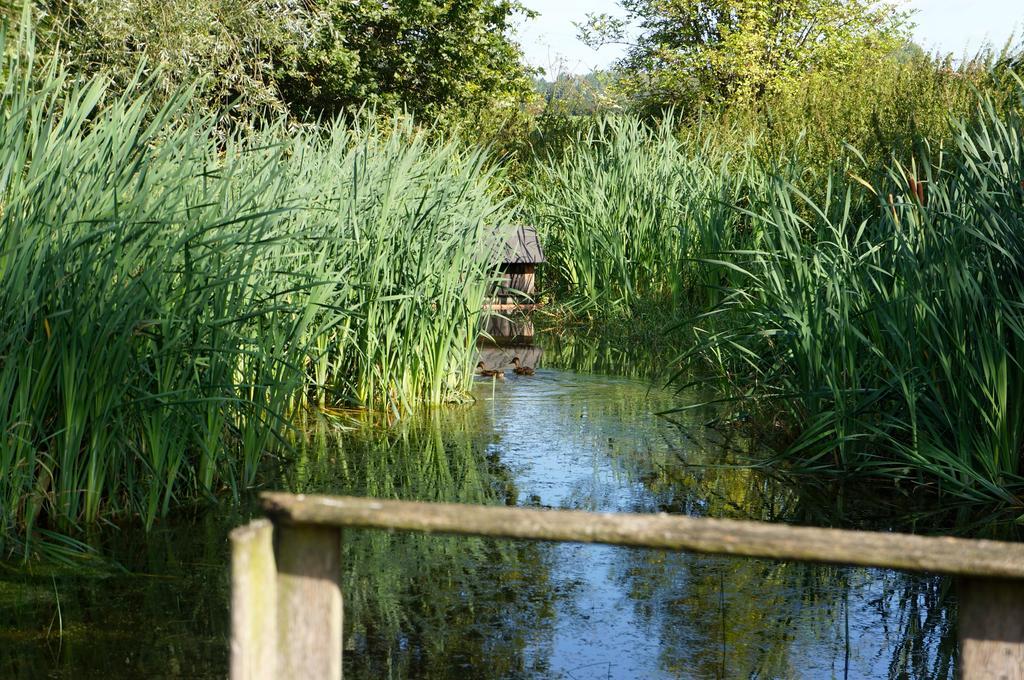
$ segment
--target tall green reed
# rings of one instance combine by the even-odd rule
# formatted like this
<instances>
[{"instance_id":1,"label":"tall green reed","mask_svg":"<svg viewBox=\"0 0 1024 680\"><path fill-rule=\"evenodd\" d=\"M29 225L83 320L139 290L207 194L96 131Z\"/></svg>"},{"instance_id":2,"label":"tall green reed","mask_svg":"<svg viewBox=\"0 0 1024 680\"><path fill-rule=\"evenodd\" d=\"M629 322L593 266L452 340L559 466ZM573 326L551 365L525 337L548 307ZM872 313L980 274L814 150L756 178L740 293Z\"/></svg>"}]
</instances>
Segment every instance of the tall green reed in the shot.
<instances>
[{"instance_id":1,"label":"tall green reed","mask_svg":"<svg viewBox=\"0 0 1024 680\"><path fill-rule=\"evenodd\" d=\"M298 408L344 404L403 412L417 404L463 398L471 380L473 344L497 249L494 225L507 219L491 189L501 179L485 167L484 155L455 141L431 141L408 121L337 123L322 130L292 134L284 120L271 122L257 136L223 135L212 118L188 113L188 90L154 108L145 82L123 96L106 98L103 79L76 82L55 63L35 64L29 37L10 50L5 42L0 152L0 552L28 551L34 534L75 533L107 516L138 515L149 525L175 505L227 490L234 494L255 483L267 455L285 445L282 436Z\"/></svg>"},{"instance_id":2,"label":"tall green reed","mask_svg":"<svg viewBox=\"0 0 1024 680\"><path fill-rule=\"evenodd\" d=\"M925 57L878 66L846 87L808 79L806 92L758 112L711 112L683 124L670 116L659 125L626 116L601 120L558 156L539 163L527 193L529 209L542 231L560 299L612 312L611 319L690 336L674 344L692 346L674 363L679 388L718 383L722 399L743 400L774 429L787 459L815 472L894 478L968 500L1017 505L1024 441L1019 425L1022 410L1020 244L1021 180L1021 86L1007 67L975 60L960 69ZM800 127L803 109L825 117ZM853 140L867 145L863 154L843 143ZM869 93L889 93L885 102L872 103Z\"/></svg>"},{"instance_id":3,"label":"tall green reed","mask_svg":"<svg viewBox=\"0 0 1024 680\"><path fill-rule=\"evenodd\" d=\"M642 300L655 300L697 310L725 273L720 267L696 256L735 246L739 240L750 237L730 207L742 199L747 160L742 153L734 156L720 147L716 136L700 130L677 135L675 118L671 115L654 126L634 116L606 117L578 136L573 146L557 157L539 165L528 193L529 208L545 240L545 248L565 297L582 302L583 306L621 311Z\"/></svg>"},{"instance_id":4,"label":"tall green reed","mask_svg":"<svg viewBox=\"0 0 1024 680\"><path fill-rule=\"evenodd\" d=\"M1024 440L1024 289L1022 249L1024 235L1024 126L1021 115L1024 90L1018 83L1018 105L1006 111L988 96L981 96L974 117L958 126L949 146L936 146L919 139L919 152L906 163L893 162L883 174L859 176L854 165L835 175L813 199L796 178L766 177L764 199L749 213L760 222L761 244L757 250L731 253L728 259L741 275L725 302L707 315L721 317L720 332L705 337L698 353L718 365L719 377L739 376L728 387L730 394L773 405L793 432L782 455L802 468L828 473L871 476L900 481L973 502L993 502L1019 508Z\"/></svg>"}]
</instances>

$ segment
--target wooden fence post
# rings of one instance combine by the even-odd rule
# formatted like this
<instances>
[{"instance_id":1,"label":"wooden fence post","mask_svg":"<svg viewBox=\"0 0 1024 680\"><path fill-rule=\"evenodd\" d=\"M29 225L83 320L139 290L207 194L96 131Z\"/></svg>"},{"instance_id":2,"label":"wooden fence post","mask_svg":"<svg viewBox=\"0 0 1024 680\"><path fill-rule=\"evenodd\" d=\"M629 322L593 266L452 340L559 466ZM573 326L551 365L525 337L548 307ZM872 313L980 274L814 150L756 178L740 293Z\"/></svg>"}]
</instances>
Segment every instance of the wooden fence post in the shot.
<instances>
[{"instance_id":1,"label":"wooden fence post","mask_svg":"<svg viewBox=\"0 0 1024 680\"><path fill-rule=\"evenodd\" d=\"M303 524L278 523L276 527L278 671L280 678L301 678L311 680L340 680L342 672L342 597L340 585L341 575L341 529Z\"/></svg>"},{"instance_id":2,"label":"wooden fence post","mask_svg":"<svg viewBox=\"0 0 1024 680\"><path fill-rule=\"evenodd\" d=\"M961 680L1024 680L1024 580L962 577L958 584L959 608L958 631L960 647Z\"/></svg>"},{"instance_id":3,"label":"wooden fence post","mask_svg":"<svg viewBox=\"0 0 1024 680\"><path fill-rule=\"evenodd\" d=\"M266 519L257 519L244 526L237 528L230 532L231 552L231 619L230 680L272 680L277 677L277 599L276 586L277 576L272 541L273 525Z\"/></svg>"},{"instance_id":4,"label":"wooden fence post","mask_svg":"<svg viewBox=\"0 0 1024 680\"><path fill-rule=\"evenodd\" d=\"M658 514L643 515L399 501L383 499L296 495L267 491L261 495L265 511L274 518L275 560L263 560L271 566L254 569L244 566L256 560L245 548L248 532L267 536L256 522L232 534L234 587L232 605L241 611L233 614L232 679L237 680L268 677L340 679L342 655L341 527L369 528L519 539L597 543L772 559L843 564L945 574L959 577L960 607L959 619L960 674L963 679L1024 679L1024 543L818 528ZM276 586L260 585L259 592L276 592L274 644L261 644L267 634L250 612L263 607L241 584L269 580ZM263 647L277 648L276 664L252 661ZM241 674L248 667L255 675ZM273 669L267 676L261 668Z\"/></svg>"}]
</instances>

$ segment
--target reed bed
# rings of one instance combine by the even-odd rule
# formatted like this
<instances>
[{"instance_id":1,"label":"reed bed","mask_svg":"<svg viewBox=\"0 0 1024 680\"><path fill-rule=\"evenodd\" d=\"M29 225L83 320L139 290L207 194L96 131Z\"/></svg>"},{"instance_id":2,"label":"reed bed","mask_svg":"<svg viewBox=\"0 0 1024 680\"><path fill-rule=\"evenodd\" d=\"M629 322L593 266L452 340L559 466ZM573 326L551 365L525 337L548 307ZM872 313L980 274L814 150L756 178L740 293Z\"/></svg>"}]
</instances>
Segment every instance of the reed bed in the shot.
<instances>
[{"instance_id":1,"label":"reed bed","mask_svg":"<svg viewBox=\"0 0 1024 680\"><path fill-rule=\"evenodd\" d=\"M1024 440L1024 84L1003 72L990 90L975 93L975 109L934 128L949 131L933 138L917 132L883 162L850 149L829 167L808 166L796 143L766 146L791 149L773 157L757 137L738 145L733 131L693 124L673 131L671 118L661 128L626 117L600 122L560 158L543 163L529 194L562 297L638 323L652 304L667 310L657 330L690 347L673 362L675 386L705 395L711 386L772 434L778 462L818 475L875 479L902 494L914 489L963 502L1020 510Z\"/></svg>"},{"instance_id":2,"label":"reed bed","mask_svg":"<svg viewBox=\"0 0 1024 680\"><path fill-rule=\"evenodd\" d=\"M641 300L656 300L666 306L700 310L727 271L712 262L697 260L699 254L726 249L751 236L745 222L731 208L743 199L744 181L751 156L726 152L715 135L698 129L686 135L676 134L677 120L671 115L654 125L631 116L606 117L579 134L559 158L540 163L528 191L527 208L539 226L551 267L556 268L554 288L560 288L563 301L571 299L587 309L625 312Z\"/></svg>"},{"instance_id":3,"label":"reed bed","mask_svg":"<svg viewBox=\"0 0 1024 680\"><path fill-rule=\"evenodd\" d=\"M948 148L937 150L921 139L918 158L906 163L893 162L885 172L868 180L852 168L829 181L823 199L813 199L794 182L774 176L765 202L756 212L764 237L757 251L732 252L728 258L744 275L725 303L711 314L728 318L727 330L706 337L699 351L722 358L719 375L735 375L741 363L746 376L733 383L733 393L776 404L795 433L783 452L784 458L815 472L872 476L909 483L966 500L1019 508L1024 437L1024 186L1024 148L1021 106L1000 112L990 97L981 97L975 116L959 125Z\"/></svg>"},{"instance_id":4,"label":"reed bed","mask_svg":"<svg viewBox=\"0 0 1024 680\"><path fill-rule=\"evenodd\" d=\"M286 445L283 435L296 411L311 405L344 405L403 412L417 405L463 398L469 386L475 337L497 250L495 225L507 219L493 188L501 178L485 167L484 153L454 141L434 141L404 120L344 122L309 132L291 132L284 120L269 123L258 136L224 135L212 118L189 113L187 90L155 108L144 82L123 96L107 97L103 80L74 81L54 63L35 63L28 37L16 45L6 42L0 126L0 482L0 554L29 553L34 537L73 549L67 538L105 518L138 515L149 525L174 506L226 491L235 494L255 483L267 455Z\"/></svg>"}]
</instances>

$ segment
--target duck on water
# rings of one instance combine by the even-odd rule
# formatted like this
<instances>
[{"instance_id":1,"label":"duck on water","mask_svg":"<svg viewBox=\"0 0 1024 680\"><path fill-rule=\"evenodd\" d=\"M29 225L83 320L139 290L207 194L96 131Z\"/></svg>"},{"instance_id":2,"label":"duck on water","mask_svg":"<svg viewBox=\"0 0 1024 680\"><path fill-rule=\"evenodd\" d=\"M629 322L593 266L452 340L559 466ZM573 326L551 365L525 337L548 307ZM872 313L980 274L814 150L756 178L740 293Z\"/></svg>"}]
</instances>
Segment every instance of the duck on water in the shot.
<instances>
[{"instance_id":1,"label":"duck on water","mask_svg":"<svg viewBox=\"0 0 1024 680\"><path fill-rule=\"evenodd\" d=\"M479 376L501 379L505 379L505 371L502 369L487 369L483 361L479 361L476 368L479 370Z\"/></svg>"},{"instance_id":2,"label":"duck on water","mask_svg":"<svg viewBox=\"0 0 1024 680\"><path fill-rule=\"evenodd\" d=\"M515 356L512 361L512 365L514 366L514 372L516 375L527 376L531 376L535 374L534 368L522 364L519 357Z\"/></svg>"}]
</instances>

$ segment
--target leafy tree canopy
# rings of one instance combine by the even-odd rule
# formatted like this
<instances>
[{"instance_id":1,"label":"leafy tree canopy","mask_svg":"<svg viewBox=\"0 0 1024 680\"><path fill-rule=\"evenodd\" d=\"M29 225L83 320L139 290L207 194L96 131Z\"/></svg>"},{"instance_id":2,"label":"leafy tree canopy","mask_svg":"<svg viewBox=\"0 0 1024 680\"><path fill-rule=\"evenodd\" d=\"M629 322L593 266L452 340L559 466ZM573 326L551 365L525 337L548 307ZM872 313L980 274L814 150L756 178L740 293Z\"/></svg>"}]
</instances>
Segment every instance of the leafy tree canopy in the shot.
<instances>
[{"instance_id":1,"label":"leafy tree canopy","mask_svg":"<svg viewBox=\"0 0 1024 680\"><path fill-rule=\"evenodd\" d=\"M518 103L532 92L531 74L523 64L520 47L508 37L515 16L529 12L515 0L392 0L388 2L359 2L352 0L137 0L37 0L36 24L40 49L59 50L73 72L89 74L103 72L112 78L116 90L135 79L139 69L156 76L158 89L169 93L183 83L202 77L204 102L216 108L232 102L234 115L251 119L267 113L288 111L302 118L316 118L367 105L385 109L403 108L428 117L450 110Z\"/></svg>"},{"instance_id":2,"label":"leafy tree canopy","mask_svg":"<svg viewBox=\"0 0 1024 680\"><path fill-rule=\"evenodd\" d=\"M582 39L593 45L624 40L630 26L638 27L639 35L620 64L623 88L645 108L658 108L670 105L689 106L706 102L758 99L795 85L806 72L829 72L842 76L867 56L891 53L907 41L909 15L890 2L875 2L871 0L620 0L626 18L592 14L580 29Z\"/></svg>"},{"instance_id":3,"label":"leafy tree canopy","mask_svg":"<svg viewBox=\"0 0 1024 680\"><path fill-rule=\"evenodd\" d=\"M283 88L292 107L314 112L330 112L367 103L436 114L452 107L467 107L516 102L532 92L532 84L518 45L507 37L516 14L531 14L518 2L507 0L401 0L379 3L326 0L318 10L324 18L308 46L298 50L287 59L296 70L283 79Z\"/></svg>"},{"instance_id":4,"label":"leafy tree canopy","mask_svg":"<svg viewBox=\"0 0 1024 680\"><path fill-rule=\"evenodd\" d=\"M300 3L279 3L274 0L135 0L129 3L118 0L44 0L36 3L35 25L37 52L58 53L72 74L88 77L102 73L111 79L111 95L117 95L138 77L153 79L152 93L158 101L187 83L202 79L199 101L213 109L232 104L235 117L250 119L269 112L285 111L276 82L277 64L274 55L285 45L300 41L311 29L314 18Z\"/></svg>"},{"instance_id":5,"label":"leafy tree canopy","mask_svg":"<svg viewBox=\"0 0 1024 680\"><path fill-rule=\"evenodd\" d=\"M537 113L541 115L586 115L617 110L621 108L613 92L616 74L608 71L591 71L590 73L579 75L568 73L560 73L551 81L539 78L535 79L535 89L542 98L541 107Z\"/></svg>"}]
</instances>

